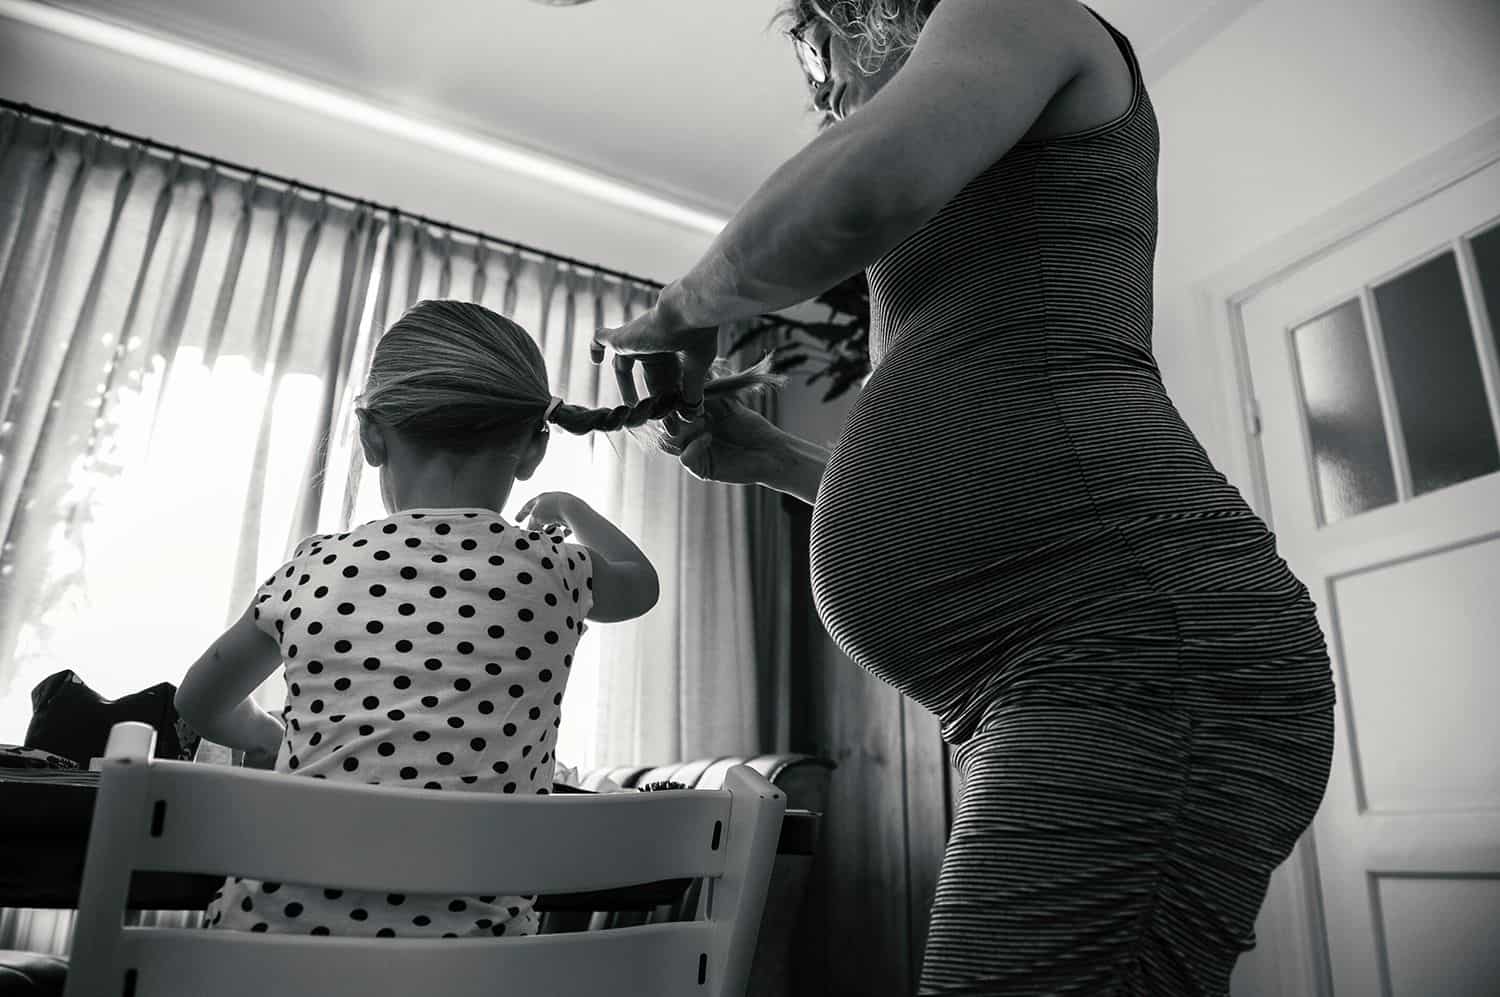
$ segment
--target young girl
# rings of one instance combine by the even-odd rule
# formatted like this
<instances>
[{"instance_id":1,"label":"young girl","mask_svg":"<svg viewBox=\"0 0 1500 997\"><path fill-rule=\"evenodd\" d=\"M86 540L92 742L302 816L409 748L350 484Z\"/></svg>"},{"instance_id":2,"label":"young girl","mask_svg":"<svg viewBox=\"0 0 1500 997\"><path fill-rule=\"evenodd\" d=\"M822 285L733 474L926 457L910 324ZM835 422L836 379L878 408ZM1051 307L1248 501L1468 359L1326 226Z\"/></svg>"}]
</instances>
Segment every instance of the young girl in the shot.
<instances>
[{"instance_id":1,"label":"young girl","mask_svg":"<svg viewBox=\"0 0 1500 997\"><path fill-rule=\"evenodd\" d=\"M515 481L529 479L545 455L550 424L576 434L641 426L682 404L673 390L614 410L578 407L550 396L543 357L525 329L476 303L428 300L411 308L380 338L357 412L363 455L378 471L387 517L340 534L312 536L261 586L243 615L192 665L175 698L180 715L210 740L246 750L247 761L288 775L447 791L547 794L552 784L563 691L585 620L612 622L642 616L658 599L658 578L643 552L581 499L559 491L540 494L520 508L514 524L500 514ZM539 930L532 897L380 894L231 877L206 910L205 926L227 929L377 937L517 935ZM288 692L284 726L248 697L272 671L284 663ZM734 395L780 382L759 368L711 382L704 395Z\"/></svg>"}]
</instances>

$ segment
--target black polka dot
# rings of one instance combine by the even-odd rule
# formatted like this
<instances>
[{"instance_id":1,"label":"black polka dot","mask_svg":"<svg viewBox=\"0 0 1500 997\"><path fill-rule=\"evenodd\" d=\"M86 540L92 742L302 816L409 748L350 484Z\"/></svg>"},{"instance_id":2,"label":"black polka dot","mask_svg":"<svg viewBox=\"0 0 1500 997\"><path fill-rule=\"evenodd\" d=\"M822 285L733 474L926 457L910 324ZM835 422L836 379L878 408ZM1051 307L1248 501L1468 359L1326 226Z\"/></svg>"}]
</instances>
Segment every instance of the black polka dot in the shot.
<instances>
[{"instance_id":1,"label":"black polka dot","mask_svg":"<svg viewBox=\"0 0 1500 997\"><path fill-rule=\"evenodd\" d=\"M475 615L476 609L471 605L466 604L460 606L458 610L459 615L464 618L471 618Z\"/></svg>"},{"instance_id":2,"label":"black polka dot","mask_svg":"<svg viewBox=\"0 0 1500 997\"><path fill-rule=\"evenodd\" d=\"M377 937L388 938L395 937L395 931L389 927L385 927L378 930L376 934Z\"/></svg>"},{"instance_id":3,"label":"black polka dot","mask_svg":"<svg viewBox=\"0 0 1500 997\"><path fill-rule=\"evenodd\" d=\"M323 629L323 625L319 622L314 621L308 625L308 631L309 635L318 635Z\"/></svg>"},{"instance_id":4,"label":"black polka dot","mask_svg":"<svg viewBox=\"0 0 1500 997\"><path fill-rule=\"evenodd\" d=\"M438 764L446 766L452 764L454 757L450 752L442 751L435 756Z\"/></svg>"},{"instance_id":5,"label":"black polka dot","mask_svg":"<svg viewBox=\"0 0 1500 997\"><path fill-rule=\"evenodd\" d=\"M394 722L398 722L404 719L405 715L404 711L399 709L394 709L389 711L388 712L387 717Z\"/></svg>"},{"instance_id":6,"label":"black polka dot","mask_svg":"<svg viewBox=\"0 0 1500 997\"><path fill-rule=\"evenodd\" d=\"M425 742L431 738L431 733L425 730L417 730L412 733L413 740L419 742Z\"/></svg>"},{"instance_id":7,"label":"black polka dot","mask_svg":"<svg viewBox=\"0 0 1500 997\"><path fill-rule=\"evenodd\" d=\"M330 935L330 930L325 926L315 926L309 934L317 936L326 936Z\"/></svg>"},{"instance_id":8,"label":"black polka dot","mask_svg":"<svg viewBox=\"0 0 1500 997\"><path fill-rule=\"evenodd\" d=\"M412 923L417 926L421 927L429 925L431 923L431 919L425 915L417 915L412 919Z\"/></svg>"},{"instance_id":9,"label":"black polka dot","mask_svg":"<svg viewBox=\"0 0 1500 997\"><path fill-rule=\"evenodd\" d=\"M341 677L334 682L334 688L338 691L347 691L350 687L352 683L348 677Z\"/></svg>"},{"instance_id":10,"label":"black polka dot","mask_svg":"<svg viewBox=\"0 0 1500 997\"><path fill-rule=\"evenodd\" d=\"M428 623L426 628L429 633L433 635L441 635L444 631L444 625L438 621L433 621Z\"/></svg>"},{"instance_id":11,"label":"black polka dot","mask_svg":"<svg viewBox=\"0 0 1500 997\"><path fill-rule=\"evenodd\" d=\"M369 723L359 725L358 731L361 736L369 736L374 733L375 727Z\"/></svg>"},{"instance_id":12,"label":"black polka dot","mask_svg":"<svg viewBox=\"0 0 1500 997\"><path fill-rule=\"evenodd\" d=\"M387 534L394 534L397 530L397 526L392 523L388 523L383 528L383 532Z\"/></svg>"},{"instance_id":13,"label":"black polka dot","mask_svg":"<svg viewBox=\"0 0 1500 997\"><path fill-rule=\"evenodd\" d=\"M447 535L451 530L451 525L444 523L436 525L435 532L441 535Z\"/></svg>"},{"instance_id":14,"label":"black polka dot","mask_svg":"<svg viewBox=\"0 0 1500 997\"><path fill-rule=\"evenodd\" d=\"M488 563L493 566L498 566L503 565L504 561L503 556L497 555L493 555L488 558Z\"/></svg>"},{"instance_id":15,"label":"black polka dot","mask_svg":"<svg viewBox=\"0 0 1500 997\"><path fill-rule=\"evenodd\" d=\"M366 623L366 631L371 634L379 634L383 629L383 624L379 621L372 620Z\"/></svg>"},{"instance_id":16,"label":"black polka dot","mask_svg":"<svg viewBox=\"0 0 1500 997\"><path fill-rule=\"evenodd\" d=\"M523 608L518 611L518 618L523 622L531 622L534 618L534 612L528 608Z\"/></svg>"},{"instance_id":17,"label":"black polka dot","mask_svg":"<svg viewBox=\"0 0 1500 997\"><path fill-rule=\"evenodd\" d=\"M517 732L517 726L513 723L507 722L502 729L503 733L508 737L514 736Z\"/></svg>"},{"instance_id":18,"label":"black polka dot","mask_svg":"<svg viewBox=\"0 0 1500 997\"><path fill-rule=\"evenodd\" d=\"M485 664L485 671L492 676L501 674L502 668L498 663L490 662Z\"/></svg>"},{"instance_id":19,"label":"black polka dot","mask_svg":"<svg viewBox=\"0 0 1500 997\"><path fill-rule=\"evenodd\" d=\"M460 717L455 716L448 718L447 724L454 729L461 729L464 725L464 720Z\"/></svg>"},{"instance_id":20,"label":"black polka dot","mask_svg":"<svg viewBox=\"0 0 1500 997\"><path fill-rule=\"evenodd\" d=\"M460 578L465 581L472 581L477 577L477 573L473 569L465 568L460 570L459 575Z\"/></svg>"},{"instance_id":21,"label":"black polka dot","mask_svg":"<svg viewBox=\"0 0 1500 997\"><path fill-rule=\"evenodd\" d=\"M334 646L337 653L346 653L350 651L352 647L352 645L350 641L346 639L339 639Z\"/></svg>"},{"instance_id":22,"label":"black polka dot","mask_svg":"<svg viewBox=\"0 0 1500 997\"><path fill-rule=\"evenodd\" d=\"M369 586L369 594L374 597L382 597L387 591L384 585L377 583Z\"/></svg>"},{"instance_id":23,"label":"black polka dot","mask_svg":"<svg viewBox=\"0 0 1500 997\"><path fill-rule=\"evenodd\" d=\"M396 689L401 690L409 688L411 684L411 680L408 676L400 675L393 680L393 684Z\"/></svg>"},{"instance_id":24,"label":"black polka dot","mask_svg":"<svg viewBox=\"0 0 1500 997\"><path fill-rule=\"evenodd\" d=\"M378 561L384 561L390 559L390 552L383 550L379 550L373 553L373 558Z\"/></svg>"},{"instance_id":25,"label":"black polka dot","mask_svg":"<svg viewBox=\"0 0 1500 997\"><path fill-rule=\"evenodd\" d=\"M476 737L471 740L470 745L471 749L477 752L485 750L486 742L484 738L480 737Z\"/></svg>"},{"instance_id":26,"label":"black polka dot","mask_svg":"<svg viewBox=\"0 0 1500 997\"><path fill-rule=\"evenodd\" d=\"M398 613L403 616L411 616L415 611L415 606L410 603L402 603L397 608Z\"/></svg>"},{"instance_id":27,"label":"black polka dot","mask_svg":"<svg viewBox=\"0 0 1500 997\"><path fill-rule=\"evenodd\" d=\"M299 649L296 644L290 644L287 649L287 658L295 658Z\"/></svg>"},{"instance_id":28,"label":"black polka dot","mask_svg":"<svg viewBox=\"0 0 1500 997\"><path fill-rule=\"evenodd\" d=\"M283 911L286 917L291 918L297 918L303 911L303 905L295 901L286 904Z\"/></svg>"},{"instance_id":29,"label":"black polka dot","mask_svg":"<svg viewBox=\"0 0 1500 997\"><path fill-rule=\"evenodd\" d=\"M503 590L497 587L489 589L488 594L491 599L497 601L503 600L505 598L505 594Z\"/></svg>"},{"instance_id":30,"label":"black polka dot","mask_svg":"<svg viewBox=\"0 0 1500 997\"><path fill-rule=\"evenodd\" d=\"M446 589L442 586L432 586L429 590L429 595L433 598L437 599L444 598L447 594Z\"/></svg>"},{"instance_id":31,"label":"black polka dot","mask_svg":"<svg viewBox=\"0 0 1500 997\"><path fill-rule=\"evenodd\" d=\"M503 637L505 632L504 626L498 625L492 625L487 628L487 634L492 639L499 639Z\"/></svg>"},{"instance_id":32,"label":"black polka dot","mask_svg":"<svg viewBox=\"0 0 1500 997\"><path fill-rule=\"evenodd\" d=\"M532 581L532 577L529 572L523 572L525 571L517 573L517 580L523 584L528 584Z\"/></svg>"},{"instance_id":33,"label":"black polka dot","mask_svg":"<svg viewBox=\"0 0 1500 997\"><path fill-rule=\"evenodd\" d=\"M378 708L379 704L379 699L372 695L370 696L366 696L362 701L363 707L368 710L373 710Z\"/></svg>"},{"instance_id":34,"label":"black polka dot","mask_svg":"<svg viewBox=\"0 0 1500 997\"><path fill-rule=\"evenodd\" d=\"M264 922L258 922L252 926L251 931L258 933L263 933L268 931L268 924Z\"/></svg>"},{"instance_id":35,"label":"black polka dot","mask_svg":"<svg viewBox=\"0 0 1500 997\"><path fill-rule=\"evenodd\" d=\"M412 641L405 639L401 639L396 642L394 646L397 651L401 653L406 653L411 651L413 646Z\"/></svg>"},{"instance_id":36,"label":"black polka dot","mask_svg":"<svg viewBox=\"0 0 1500 997\"><path fill-rule=\"evenodd\" d=\"M492 770L498 774L504 774L508 769L508 763L502 760L503 761L497 761L492 764Z\"/></svg>"},{"instance_id":37,"label":"black polka dot","mask_svg":"<svg viewBox=\"0 0 1500 997\"><path fill-rule=\"evenodd\" d=\"M412 537L405 540L405 545L409 548L415 548L419 546L421 542L418 538Z\"/></svg>"},{"instance_id":38,"label":"black polka dot","mask_svg":"<svg viewBox=\"0 0 1500 997\"><path fill-rule=\"evenodd\" d=\"M296 696L300 695L300 685L295 682L289 683L289 690L292 696Z\"/></svg>"},{"instance_id":39,"label":"black polka dot","mask_svg":"<svg viewBox=\"0 0 1500 997\"><path fill-rule=\"evenodd\" d=\"M400 573L402 578L407 580L411 580L415 578L417 574L416 569L410 566L406 566L401 569Z\"/></svg>"},{"instance_id":40,"label":"black polka dot","mask_svg":"<svg viewBox=\"0 0 1500 997\"><path fill-rule=\"evenodd\" d=\"M331 554L323 558L322 563L326 565L334 563L337 559L337 555Z\"/></svg>"},{"instance_id":41,"label":"black polka dot","mask_svg":"<svg viewBox=\"0 0 1500 997\"><path fill-rule=\"evenodd\" d=\"M432 658L424 660L424 667L430 671L436 671L442 669L442 663L440 659Z\"/></svg>"},{"instance_id":42,"label":"black polka dot","mask_svg":"<svg viewBox=\"0 0 1500 997\"><path fill-rule=\"evenodd\" d=\"M309 746L314 747L318 746L322 742L323 733L320 731L316 731L309 737Z\"/></svg>"},{"instance_id":43,"label":"black polka dot","mask_svg":"<svg viewBox=\"0 0 1500 997\"><path fill-rule=\"evenodd\" d=\"M469 679L461 677L454 681L454 688L459 691L466 691L471 687L471 683Z\"/></svg>"},{"instance_id":44,"label":"black polka dot","mask_svg":"<svg viewBox=\"0 0 1500 997\"><path fill-rule=\"evenodd\" d=\"M314 591L315 598L322 598L327 594L328 590L326 586L319 586Z\"/></svg>"},{"instance_id":45,"label":"black polka dot","mask_svg":"<svg viewBox=\"0 0 1500 997\"><path fill-rule=\"evenodd\" d=\"M334 900L340 899L343 895L343 891L340 889L331 889L324 889L323 892L325 899Z\"/></svg>"},{"instance_id":46,"label":"black polka dot","mask_svg":"<svg viewBox=\"0 0 1500 997\"><path fill-rule=\"evenodd\" d=\"M324 707L324 702L320 699L314 699L309 705L309 711L315 714L321 713Z\"/></svg>"},{"instance_id":47,"label":"black polka dot","mask_svg":"<svg viewBox=\"0 0 1500 997\"><path fill-rule=\"evenodd\" d=\"M517 539L515 542L516 549L523 551L529 549L529 543L524 539Z\"/></svg>"},{"instance_id":48,"label":"black polka dot","mask_svg":"<svg viewBox=\"0 0 1500 997\"><path fill-rule=\"evenodd\" d=\"M345 567L342 571L343 576L347 578L353 578L357 576L358 572L357 566L350 565Z\"/></svg>"},{"instance_id":49,"label":"black polka dot","mask_svg":"<svg viewBox=\"0 0 1500 997\"><path fill-rule=\"evenodd\" d=\"M541 711L539 707L532 707L528 712L529 719L535 720L539 719Z\"/></svg>"},{"instance_id":50,"label":"black polka dot","mask_svg":"<svg viewBox=\"0 0 1500 997\"><path fill-rule=\"evenodd\" d=\"M394 893L389 895L385 898L387 903L394 906L399 906L403 904L406 898L404 894Z\"/></svg>"},{"instance_id":51,"label":"black polka dot","mask_svg":"<svg viewBox=\"0 0 1500 997\"><path fill-rule=\"evenodd\" d=\"M429 708L437 707L439 701L437 697L433 695L428 695L423 697L421 701L423 705Z\"/></svg>"},{"instance_id":52,"label":"black polka dot","mask_svg":"<svg viewBox=\"0 0 1500 997\"><path fill-rule=\"evenodd\" d=\"M415 767L409 766L405 766L400 771L401 778L406 779L415 779L418 775L418 771Z\"/></svg>"},{"instance_id":53,"label":"black polka dot","mask_svg":"<svg viewBox=\"0 0 1500 997\"><path fill-rule=\"evenodd\" d=\"M539 681L545 682L550 682L553 676L553 674L550 669L543 668L538 674Z\"/></svg>"},{"instance_id":54,"label":"black polka dot","mask_svg":"<svg viewBox=\"0 0 1500 997\"><path fill-rule=\"evenodd\" d=\"M522 646L517 646L516 653L517 657L522 660L528 660L531 656L531 651L528 647Z\"/></svg>"},{"instance_id":55,"label":"black polka dot","mask_svg":"<svg viewBox=\"0 0 1500 997\"><path fill-rule=\"evenodd\" d=\"M521 698L524 694L524 688L518 684L512 684L508 690L509 694L514 698Z\"/></svg>"},{"instance_id":56,"label":"black polka dot","mask_svg":"<svg viewBox=\"0 0 1500 997\"><path fill-rule=\"evenodd\" d=\"M467 910L467 903L461 899L455 899L449 902L448 908L450 912L458 913Z\"/></svg>"},{"instance_id":57,"label":"black polka dot","mask_svg":"<svg viewBox=\"0 0 1500 997\"><path fill-rule=\"evenodd\" d=\"M477 542L472 539L465 539L460 544L461 548L466 551L473 551L478 547Z\"/></svg>"},{"instance_id":58,"label":"black polka dot","mask_svg":"<svg viewBox=\"0 0 1500 997\"><path fill-rule=\"evenodd\" d=\"M513 782L507 782L503 788L503 792L510 794L516 793L517 784Z\"/></svg>"},{"instance_id":59,"label":"black polka dot","mask_svg":"<svg viewBox=\"0 0 1500 997\"><path fill-rule=\"evenodd\" d=\"M349 602L343 602L338 605L337 610L340 615L351 615L355 610L355 606Z\"/></svg>"},{"instance_id":60,"label":"black polka dot","mask_svg":"<svg viewBox=\"0 0 1500 997\"><path fill-rule=\"evenodd\" d=\"M367 657L363 663L363 667L367 670L375 671L379 669L381 664L380 660L375 657Z\"/></svg>"},{"instance_id":61,"label":"black polka dot","mask_svg":"<svg viewBox=\"0 0 1500 997\"><path fill-rule=\"evenodd\" d=\"M389 742L383 742L377 746L377 752L384 757L388 757L395 753L395 746Z\"/></svg>"},{"instance_id":62,"label":"black polka dot","mask_svg":"<svg viewBox=\"0 0 1500 997\"><path fill-rule=\"evenodd\" d=\"M350 911L349 916L353 919L359 921L365 921L368 917L368 912L362 908L355 908Z\"/></svg>"},{"instance_id":63,"label":"black polka dot","mask_svg":"<svg viewBox=\"0 0 1500 997\"><path fill-rule=\"evenodd\" d=\"M488 700L481 700L477 706L478 712L482 714L487 715L494 711L494 706L492 702Z\"/></svg>"},{"instance_id":64,"label":"black polka dot","mask_svg":"<svg viewBox=\"0 0 1500 997\"><path fill-rule=\"evenodd\" d=\"M434 563L446 563L448 559L445 555L440 553L432 556L431 561Z\"/></svg>"},{"instance_id":65,"label":"black polka dot","mask_svg":"<svg viewBox=\"0 0 1500 997\"><path fill-rule=\"evenodd\" d=\"M440 783L433 781L429 781L423 784L423 789L439 790L442 788Z\"/></svg>"},{"instance_id":66,"label":"black polka dot","mask_svg":"<svg viewBox=\"0 0 1500 997\"><path fill-rule=\"evenodd\" d=\"M472 653L474 649L474 645L470 642L466 641L461 641L456 646L456 650L461 654L467 655Z\"/></svg>"},{"instance_id":67,"label":"black polka dot","mask_svg":"<svg viewBox=\"0 0 1500 997\"><path fill-rule=\"evenodd\" d=\"M246 912L251 912L254 908L253 901L249 896L243 898L240 905L242 910Z\"/></svg>"},{"instance_id":68,"label":"black polka dot","mask_svg":"<svg viewBox=\"0 0 1500 997\"><path fill-rule=\"evenodd\" d=\"M555 594L549 592L545 594L544 599L547 605L555 607L558 603L558 600Z\"/></svg>"},{"instance_id":69,"label":"black polka dot","mask_svg":"<svg viewBox=\"0 0 1500 997\"><path fill-rule=\"evenodd\" d=\"M302 612L300 606L292 609L289 615L290 619L294 620L294 621L300 618Z\"/></svg>"},{"instance_id":70,"label":"black polka dot","mask_svg":"<svg viewBox=\"0 0 1500 997\"><path fill-rule=\"evenodd\" d=\"M343 762L343 767L345 771L355 771L358 767L359 764L357 759L353 756L347 756Z\"/></svg>"}]
</instances>

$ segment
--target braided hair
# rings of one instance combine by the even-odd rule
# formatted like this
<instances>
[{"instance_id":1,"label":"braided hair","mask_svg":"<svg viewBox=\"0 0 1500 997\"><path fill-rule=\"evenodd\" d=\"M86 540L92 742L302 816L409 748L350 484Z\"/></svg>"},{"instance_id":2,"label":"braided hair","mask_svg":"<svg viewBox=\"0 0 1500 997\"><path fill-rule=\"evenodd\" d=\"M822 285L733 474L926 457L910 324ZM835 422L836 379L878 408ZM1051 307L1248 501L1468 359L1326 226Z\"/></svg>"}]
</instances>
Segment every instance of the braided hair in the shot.
<instances>
[{"instance_id":1,"label":"braided hair","mask_svg":"<svg viewBox=\"0 0 1500 997\"><path fill-rule=\"evenodd\" d=\"M525 440L539 428L552 400L544 358L532 337L517 323L477 303L444 299L420 301L403 314L378 341L359 405L380 422L422 444L437 449L460 452ZM656 392L633 405L598 408L565 403L552 408L547 421L574 435L627 430L646 446L658 445L664 434L649 424L685 407L680 385L681 371L674 355L651 358L656 370L647 377ZM741 398L785 383L786 377L769 372L769 355L751 369L735 373L723 359L715 360L704 388L704 398Z\"/></svg>"}]
</instances>

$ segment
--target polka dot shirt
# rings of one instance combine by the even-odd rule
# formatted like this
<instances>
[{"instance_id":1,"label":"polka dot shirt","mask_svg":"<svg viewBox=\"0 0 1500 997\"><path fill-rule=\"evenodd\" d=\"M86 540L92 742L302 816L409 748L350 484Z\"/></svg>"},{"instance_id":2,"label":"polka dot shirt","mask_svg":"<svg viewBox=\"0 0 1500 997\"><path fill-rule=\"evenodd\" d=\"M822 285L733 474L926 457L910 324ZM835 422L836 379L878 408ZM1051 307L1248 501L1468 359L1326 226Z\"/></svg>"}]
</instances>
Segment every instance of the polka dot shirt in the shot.
<instances>
[{"instance_id":1,"label":"polka dot shirt","mask_svg":"<svg viewBox=\"0 0 1500 997\"><path fill-rule=\"evenodd\" d=\"M491 511L472 509L412 509L342 534L309 537L256 593L253 614L259 627L279 641L289 695L283 717L287 730L275 770L296 776L447 791L547 794L553 780L561 703L573 654L593 603L591 554L553 532L526 531ZM228 879L205 912L205 926L237 930L375 937L447 937L534 934L540 925L531 897L373 894L312 885L270 883L236 877Z\"/></svg>"}]
</instances>

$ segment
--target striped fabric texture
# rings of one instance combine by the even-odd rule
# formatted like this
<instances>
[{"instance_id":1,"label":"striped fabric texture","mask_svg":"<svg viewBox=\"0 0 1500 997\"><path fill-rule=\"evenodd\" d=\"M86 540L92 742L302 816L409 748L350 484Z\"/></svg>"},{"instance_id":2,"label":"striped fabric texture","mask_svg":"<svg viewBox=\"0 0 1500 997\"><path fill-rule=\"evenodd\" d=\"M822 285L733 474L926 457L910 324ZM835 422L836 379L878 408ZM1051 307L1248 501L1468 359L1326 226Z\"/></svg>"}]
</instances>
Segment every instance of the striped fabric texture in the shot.
<instances>
[{"instance_id":1,"label":"striped fabric texture","mask_svg":"<svg viewBox=\"0 0 1500 997\"><path fill-rule=\"evenodd\" d=\"M811 567L815 604L831 636L851 659L937 715L965 776L932 915L920 991L933 994L1225 994L1235 958L1254 946L1253 924L1272 870L1288 855L1321 801L1331 757L1335 685L1311 595L1278 554L1274 536L1212 462L1167 395L1151 346L1159 133L1131 43L1106 23L1132 70L1135 97L1121 118L1062 138L1020 144L974 179L922 229L870 267L872 374L851 409L823 479L812 516Z\"/></svg>"}]
</instances>

